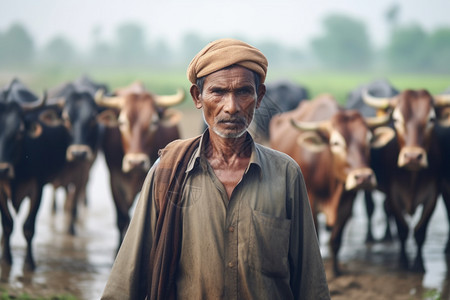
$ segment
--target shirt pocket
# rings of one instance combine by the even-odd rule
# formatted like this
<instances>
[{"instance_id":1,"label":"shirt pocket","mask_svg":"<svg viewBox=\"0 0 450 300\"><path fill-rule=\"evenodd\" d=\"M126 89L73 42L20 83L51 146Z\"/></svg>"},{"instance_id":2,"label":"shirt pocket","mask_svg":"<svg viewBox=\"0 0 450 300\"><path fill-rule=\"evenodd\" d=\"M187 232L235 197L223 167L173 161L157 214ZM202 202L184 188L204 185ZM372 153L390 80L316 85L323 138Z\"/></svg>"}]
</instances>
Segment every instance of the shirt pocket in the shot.
<instances>
[{"instance_id":1,"label":"shirt pocket","mask_svg":"<svg viewBox=\"0 0 450 300\"><path fill-rule=\"evenodd\" d=\"M290 230L291 220L278 218L253 210L252 213L252 220L250 228L249 242L248 261L249 267L268 276L275 277L285 277L289 275L288 257Z\"/></svg>"}]
</instances>

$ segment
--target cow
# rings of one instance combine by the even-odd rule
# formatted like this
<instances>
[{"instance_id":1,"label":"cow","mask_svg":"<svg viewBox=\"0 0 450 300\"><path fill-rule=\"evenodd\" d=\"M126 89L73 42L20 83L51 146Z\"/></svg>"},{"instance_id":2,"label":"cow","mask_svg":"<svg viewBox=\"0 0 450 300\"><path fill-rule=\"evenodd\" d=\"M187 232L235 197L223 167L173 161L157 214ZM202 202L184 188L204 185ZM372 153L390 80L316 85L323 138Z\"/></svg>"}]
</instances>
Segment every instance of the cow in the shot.
<instances>
[{"instance_id":1,"label":"cow","mask_svg":"<svg viewBox=\"0 0 450 300\"><path fill-rule=\"evenodd\" d=\"M333 257L333 269L336 276L341 274L337 257L341 245L343 229L351 215L354 199L358 189L373 189L377 184L375 175L369 165L369 159L370 147L380 147L392 138L393 132L390 128L378 127L389 121L389 116L380 118L364 119L358 111L342 109L331 95L322 95L310 101L302 101L297 109L275 116L270 123L270 146L274 149L284 152L290 156L300 165L304 178L316 228L318 229L317 215L320 210L325 214L327 228L331 229L330 244Z\"/></svg>"},{"instance_id":2,"label":"cow","mask_svg":"<svg viewBox=\"0 0 450 300\"><path fill-rule=\"evenodd\" d=\"M388 80L384 79L377 79L379 80L374 80L366 84L361 85L349 92L345 106L348 109L355 109L359 111L363 116L368 117L376 116L378 110L366 104L363 99L363 95L365 91L376 97L391 97L396 96L399 92Z\"/></svg>"},{"instance_id":3,"label":"cow","mask_svg":"<svg viewBox=\"0 0 450 300\"><path fill-rule=\"evenodd\" d=\"M450 224L450 152L450 87L440 95L434 96L435 100L438 104L436 110L437 116L439 123L436 128L436 132L443 155L442 168L442 180L441 187L442 197L446 206L449 223ZM445 253L450 256L450 225L449 230L447 242L445 249Z\"/></svg>"},{"instance_id":4,"label":"cow","mask_svg":"<svg viewBox=\"0 0 450 300\"><path fill-rule=\"evenodd\" d=\"M364 93L364 101L369 105L381 111L391 111L392 118L396 135L392 141L372 155L372 165L377 177L379 190L385 193L386 199L395 219L401 246L399 258L400 267L418 272L425 272L423 260L422 248L425 241L427 227L439 196L444 154L437 137L437 125L436 110L441 104L426 90L405 90L396 96L384 98L374 97L367 92ZM406 251L406 243L409 232L409 224L405 216L414 214L419 206L423 207L420 218L414 229L414 236L417 247L417 252L414 262L411 266Z\"/></svg>"},{"instance_id":5,"label":"cow","mask_svg":"<svg viewBox=\"0 0 450 300\"><path fill-rule=\"evenodd\" d=\"M364 92L366 91L372 95L378 97L391 97L396 96L399 92L387 79L379 79L359 86L350 92L347 98L346 105L345 104L346 109L357 109L364 117L372 117L377 115L377 110L364 102L363 97ZM371 190L364 190L364 197L368 219L367 228L366 242L371 243L375 241L373 234L372 223L372 219L375 208L375 204L373 198ZM383 239L384 241L388 242L392 241L392 238L390 222L393 217L388 206L388 202L383 201L386 218L386 227ZM377 151L375 147L372 151ZM392 127L392 123L388 125Z\"/></svg>"},{"instance_id":6,"label":"cow","mask_svg":"<svg viewBox=\"0 0 450 300\"><path fill-rule=\"evenodd\" d=\"M34 269L35 265L32 247L32 242L35 231L35 223L42 196L43 186L52 180L59 171L65 160L65 155L69 138L55 107L46 106L43 98L39 99L16 78L10 84L0 102L0 158L0 207L3 227L2 260L8 264L12 264L12 257L10 247L10 236L13 229L14 221L8 206L9 201L17 212L24 199L29 198L30 205L29 212L23 225L23 231L27 244L27 249L24 267Z\"/></svg>"},{"instance_id":7,"label":"cow","mask_svg":"<svg viewBox=\"0 0 450 300\"><path fill-rule=\"evenodd\" d=\"M61 85L48 91L48 102L57 104L61 109L61 116L68 131L71 139L66 154L66 162L64 167L52 183L54 192L53 195L53 211L56 211L56 197L55 192L58 187L62 187L66 190L65 213L67 216L67 222L66 229L69 234L75 235L75 225L79 202L87 203L86 194L86 188L89 178L90 170L97 156L98 149L100 148L102 127L97 121L100 110L95 101L95 95L100 89L104 92L109 92L106 85L96 83L84 76L77 80L67 83Z\"/></svg>"},{"instance_id":8,"label":"cow","mask_svg":"<svg viewBox=\"0 0 450 300\"><path fill-rule=\"evenodd\" d=\"M176 94L163 96L148 92L141 82L136 82L127 87L116 90L113 97L105 97L99 94L96 100L100 106L111 109L103 111L100 118L102 123L106 126L102 143L102 149L110 175L110 184L117 215L117 224L119 232L119 248L130 221L129 211L134 202L135 197L139 193L146 175L153 164L158 158L158 152L170 142L180 138L178 124L181 114L169 108L182 102L185 97L184 91L180 89Z\"/></svg>"}]
</instances>

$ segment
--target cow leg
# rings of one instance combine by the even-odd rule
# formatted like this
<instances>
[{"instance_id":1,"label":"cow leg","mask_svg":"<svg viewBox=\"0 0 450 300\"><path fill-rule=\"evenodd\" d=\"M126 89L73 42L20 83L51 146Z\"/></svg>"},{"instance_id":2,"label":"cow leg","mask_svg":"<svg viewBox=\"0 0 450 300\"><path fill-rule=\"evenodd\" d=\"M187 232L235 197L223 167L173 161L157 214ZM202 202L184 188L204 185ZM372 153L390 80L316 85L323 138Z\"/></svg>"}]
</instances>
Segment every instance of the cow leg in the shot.
<instances>
[{"instance_id":1,"label":"cow leg","mask_svg":"<svg viewBox=\"0 0 450 300\"><path fill-rule=\"evenodd\" d=\"M374 212L375 206L372 195L372 191L370 191L366 190L365 192L364 190L364 196L366 208L366 211L368 220L366 240L366 243L373 243L375 240L373 236L372 221L372 217Z\"/></svg>"},{"instance_id":2,"label":"cow leg","mask_svg":"<svg viewBox=\"0 0 450 300\"><path fill-rule=\"evenodd\" d=\"M75 184L68 184L70 185L66 187L66 198L65 202L64 207L66 222L66 227L67 233L73 236L75 235L75 223L77 212L77 188Z\"/></svg>"},{"instance_id":3,"label":"cow leg","mask_svg":"<svg viewBox=\"0 0 450 300\"><path fill-rule=\"evenodd\" d=\"M443 200L446 207L447 215L449 223L448 237L447 242L445 249L445 253L448 255L450 255L450 180L447 180L447 181L443 183L442 194Z\"/></svg>"},{"instance_id":4,"label":"cow leg","mask_svg":"<svg viewBox=\"0 0 450 300\"><path fill-rule=\"evenodd\" d=\"M51 195L52 203L52 214L54 215L56 212L57 208L57 204L56 193L57 188L53 183L52 185L52 197Z\"/></svg>"},{"instance_id":5,"label":"cow leg","mask_svg":"<svg viewBox=\"0 0 450 300\"><path fill-rule=\"evenodd\" d=\"M12 233L14 224L13 219L10 212L7 203L8 199L7 194L0 190L0 208L2 227L3 231L2 240L2 261L10 265L12 264L12 258L10 244L10 237Z\"/></svg>"},{"instance_id":6,"label":"cow leg","mask_svg":"<svg viewBox=\"0 0 450 300\"><path fill-rule=\"evenodd\" d=\"M404 269L408 269L409 267L409 263L406 251L406 243L408 236L409 231L409 227L404 218L400 215L395 214L395 218L398 231L398 233L401 245L399 260L400 267Z\"/></svg>"},{"instance_id":7,"label":"cow leg","mask_svg":"<svg viewBox=\"0 0 450 300\"><path fill-rule=\"evenodd\" d=\"M386 197L383 203L383 208L385 213L386 221L386 227L384 236L382 240L385 242L392 242L393 240L391 228L391 219L393 216L392 210L389 203L390 203L390 200Z\"/></svg>"},{"instance_id":8,"label":"cow leg","mask_svg":"<svg viewBox=\"0 0 450 300\"><path fill-rule=\"evenodd\" d=\"M24 236L27 242L27 252L25 262L25 267L26 267L32 270L35 268L35 263L33 255L32 246L32 240L34 236L35 232L35 224L38 210L40 206L42 195L43 186L39 185L36 189L36 192L32 195L30 195L30 206L29 213L25 221L23 226L23 230Z\"/></svg>"},{"instance_id":9,"label":"cow leg","mask_svg":"<svg viewBox=\"0 0 450 300\"><path fill-rule=\"evenodd\" d=\"M411 269L416 272L425 272L425 267L424 267L422 251L423 245L425 241L426 235L426 231L433 212L436 206L437 200L437 194L436 196L429 198L427 205L423 209L422 215L420 219L415 228L414 236L417 246L417 252L414 264Z\"/></svg>"},{"instance_id":10,"label":"cow leg","mask_svg":"<svg viewBox=\"0 0 450 300\"><path fill-rule=\"evenodd\" d=\"M129 210L131 206L127 203L132 203L128 198L125 191L119 185L115 185L111 183L112 192L115 206L116 208L116 214L117 218L116 222L119 232L119 238L117 251L120 247L127 229L130 222Z\"/></svg>"},{"instance_id":11,"label":"cow leg","mask_svg":"<svg viewBox=\"0 0 450 300\"><path fill-rule=\"evenodd\" d=\"M333 259L333 270L335 275L338 276L342 274L342 272L339 267L338 258L338 253L341 246L342 240L343 230L347 222L351 216L353 207L354 200L356 196L356 192L345 192L341 197L339 201L337 216L336 222L333 228L330 239L330 246L332 251Z\"/></svg>"},{"instance_id":12,"label":"cow leg","mask_svg":"<svg viewBox=\"0 0 450 300\"><path fill-rule=\"evenodd\" d=\"M308 198L310 202L311 212L313 217L313 221L315 226L316 234L319 241L320 241L319 234L319 226L317 216L318 209L317 208L317 201L314 201L314 195L308 193Z\"/></svg>"}]
</instances>

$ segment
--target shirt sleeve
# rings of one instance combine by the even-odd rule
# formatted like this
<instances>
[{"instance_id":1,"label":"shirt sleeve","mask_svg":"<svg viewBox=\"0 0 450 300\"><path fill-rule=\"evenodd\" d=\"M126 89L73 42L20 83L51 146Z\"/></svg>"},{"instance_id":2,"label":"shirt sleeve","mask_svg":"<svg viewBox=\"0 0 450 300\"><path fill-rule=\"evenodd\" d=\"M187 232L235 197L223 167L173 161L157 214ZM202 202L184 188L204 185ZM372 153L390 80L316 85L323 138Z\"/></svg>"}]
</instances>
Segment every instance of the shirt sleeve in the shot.
<instances>
[{"instance_id":1,"label":"shirt sleeve","mask_svg":"<svg viewBox=\"0 0 450 300\"><path fill-rule=\"evenodd\" d=\"M149 257L156 225L156 210L154 200L153 179L156 162L147 175L142 188L135 211L121 246L118 252L103 293L101 299L105 300L122 299L145 299L147 294L148 280Z\"/></svg>"},{"instance_id":2,"label":"shirt sleeve","mask_svg":"<svg viewBox=\"0 0 450 300\"><path fill-rule=\"evenodd\" d=\"M297 168L297 172L290 187L290 192L291 220L292 224L291 231L291 240L289 252L289 256L291 272L291 280L290 284L295 299L330 299L329 291L318 240L313 220L309 201L303 176L299 168Z\"/></svg>"}]
</instances>

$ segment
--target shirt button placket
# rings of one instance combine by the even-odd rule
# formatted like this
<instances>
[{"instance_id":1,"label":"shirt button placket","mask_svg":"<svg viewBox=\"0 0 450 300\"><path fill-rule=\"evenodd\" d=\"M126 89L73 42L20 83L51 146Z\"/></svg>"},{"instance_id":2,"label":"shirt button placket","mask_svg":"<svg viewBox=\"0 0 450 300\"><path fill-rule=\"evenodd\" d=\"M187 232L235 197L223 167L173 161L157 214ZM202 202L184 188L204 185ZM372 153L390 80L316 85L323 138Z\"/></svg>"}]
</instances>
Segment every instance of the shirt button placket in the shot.
<instances>
[{"instance_id":1,"label":"shirt button placket","mask_svg":"<svg viewBox=\"0 0 450 300\"><path fill-rule=\"evenodd\" d=\"M226 228L227 233L226 235L227 237L225 255L225 260L227 269L225 277L226 283L225 281L226 294L229 298L233 299L237 299L238 294L237 287L237 270L238 270L237 266L238 262L237 251L237 234L235 225L231 225Z\"/></svg>"}]
</instances>

